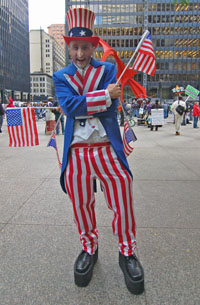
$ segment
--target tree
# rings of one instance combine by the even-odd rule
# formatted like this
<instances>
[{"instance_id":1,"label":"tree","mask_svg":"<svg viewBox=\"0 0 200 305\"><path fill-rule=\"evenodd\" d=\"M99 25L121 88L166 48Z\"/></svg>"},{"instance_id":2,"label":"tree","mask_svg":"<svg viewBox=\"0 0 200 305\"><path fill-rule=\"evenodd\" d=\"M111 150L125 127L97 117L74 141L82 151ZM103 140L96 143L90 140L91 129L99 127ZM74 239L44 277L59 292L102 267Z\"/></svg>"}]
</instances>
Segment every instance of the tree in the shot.
<instances>
[{"instance_id":1,"label":"tree","mask_svg":"<svg viewBox=\"0 0 200 305\"><path fill-rule=\"evenodd\" d=\"M188 0L181 0L177 1L179 0L174 0L174 2L176 5L178 1L179 3L184 5L188 5L190 1Z\"/></svg>"}]
</instances>

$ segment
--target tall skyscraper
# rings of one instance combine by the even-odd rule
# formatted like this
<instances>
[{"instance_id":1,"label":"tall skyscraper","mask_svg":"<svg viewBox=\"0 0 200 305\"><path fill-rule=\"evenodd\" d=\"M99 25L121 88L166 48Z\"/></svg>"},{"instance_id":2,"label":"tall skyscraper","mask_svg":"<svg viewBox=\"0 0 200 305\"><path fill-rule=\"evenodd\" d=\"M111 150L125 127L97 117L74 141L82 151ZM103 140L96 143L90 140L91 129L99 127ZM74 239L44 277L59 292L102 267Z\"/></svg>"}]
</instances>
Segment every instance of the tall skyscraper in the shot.
<instances>
[{"instance_id":1,"label":"tall skyscraper","mask_svg":"<svg viewBox=\"0 0 200 305\"><path fill-rule=\"evenodd\" d=\"M0 0L0 88L2 98L6 89L10 93L8 94L14 97L15 91L19 91L21 96L23 91L24 92L28 93L30 89L30 79L29 56L29 28L28 5L28 0Z\"/></svg>"},{"instance_id":2,"label":"tall skyscraper","mask_svg":"<svg viewBox=\"0 0 200 305\"><path fill-rule=\"evenodd\" d=\"M169 100L173 98L172 88L177 85L185 87L189 84L199 89L200 87L200 0L190 0L188 4L180 4L180 1L168 0L170 1L144 0L139 1L131 0L109 0L105 1L101 0L82 1L74 0L66 0L66 10L75 7L86 7L94 11L96 16L94 34L100 37L116 50L118 55L126 65L132 55L142 35L147 28L150 31L156 56L157 69L154 77L145 75L139 72L133 78L147 89L147 95L164 100ZM96 59L100 59L103 51L101 47L97 47L95 54ZM67 24L66 26L66 33L68 33Z\"/></svg>"}]
</instances>

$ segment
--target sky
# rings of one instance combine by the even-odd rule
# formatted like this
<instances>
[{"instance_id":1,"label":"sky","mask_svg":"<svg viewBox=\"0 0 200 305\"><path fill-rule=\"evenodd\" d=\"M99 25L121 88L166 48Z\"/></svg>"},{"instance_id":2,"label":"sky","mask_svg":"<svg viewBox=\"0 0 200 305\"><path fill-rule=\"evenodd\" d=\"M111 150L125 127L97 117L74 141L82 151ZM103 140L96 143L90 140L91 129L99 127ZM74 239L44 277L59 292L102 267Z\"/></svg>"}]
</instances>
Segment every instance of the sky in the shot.
<instances>
[{"instance_id":1,"label":"sky","mask_svg":"<svg viewBox=\"0 0 200 305\"><path fill-rule=\"evenodd\" d=\"M49 0L29 0L29 29L40 29L40 27L46 31L47 33L48 31L47 27L52 24L60 23L63 24L65 23L65 0L53 0L55 1Z\"/></svg>"}]
</instances>

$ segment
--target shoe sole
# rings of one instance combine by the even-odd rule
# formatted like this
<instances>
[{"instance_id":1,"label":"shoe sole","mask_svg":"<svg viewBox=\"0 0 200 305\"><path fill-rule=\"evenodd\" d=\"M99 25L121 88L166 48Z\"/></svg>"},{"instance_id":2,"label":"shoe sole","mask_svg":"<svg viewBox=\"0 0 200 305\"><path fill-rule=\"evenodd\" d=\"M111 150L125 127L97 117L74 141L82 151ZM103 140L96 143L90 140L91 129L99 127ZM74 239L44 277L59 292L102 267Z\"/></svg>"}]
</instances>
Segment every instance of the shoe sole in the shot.
<instances>
[{"instance_id":1,"label":"shoe sole","mask_svg":"<svg viewBox=\"0 0 200 305\"><path fill-rule=\"evenodd\" d=\"M132 294L137 295L138 295L144 292L144 273L143 271L143 275L141 279L137 281L134 281L129 275L126 271L126 269L123 262L120 259L119 261L119 265L124 275L124 277L127 288ZM141 265L142 271L143 269Z\"/></svg>"},{"instance_id":2,"label":"shoe sole","mask_svg":"<svg viewBox=\"0 0 200 305\"><path fill-rule=\"evenodd\" d=\"M93 272L93 269L98 259L98 251L96 255L94 254L93 264L91 264L90 268L84 273L80 273L75 270L75 267L74 270L74 280L76 285L80 287L86 287L89 283L91 280ZM76 263L75 264L76 266Z\"/></svg>"}]
</instances>

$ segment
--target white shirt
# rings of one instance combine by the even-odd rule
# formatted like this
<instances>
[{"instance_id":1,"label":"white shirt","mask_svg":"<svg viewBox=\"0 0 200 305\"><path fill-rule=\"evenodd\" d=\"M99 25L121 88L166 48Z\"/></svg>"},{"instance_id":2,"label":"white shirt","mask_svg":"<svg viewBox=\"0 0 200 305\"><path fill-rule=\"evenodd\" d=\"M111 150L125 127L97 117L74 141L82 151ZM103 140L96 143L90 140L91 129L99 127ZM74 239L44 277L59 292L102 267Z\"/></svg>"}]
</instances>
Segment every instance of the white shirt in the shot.
<instances>
[{"instance_id":1,"label":"white shirt","mask_svg":"<svg viewBox=\"0 0 200 305\"><path fill-rule=\"evenodd\" d=\"M186 103L185 102L180 100L181 101L177 100L175 101L174 101L173 105L172 103L171 111L175 113L173 114L179 115L176 110L177 106L180 105L184 107L185 110L186 108Z\"/></svg>"}]
</instances>

